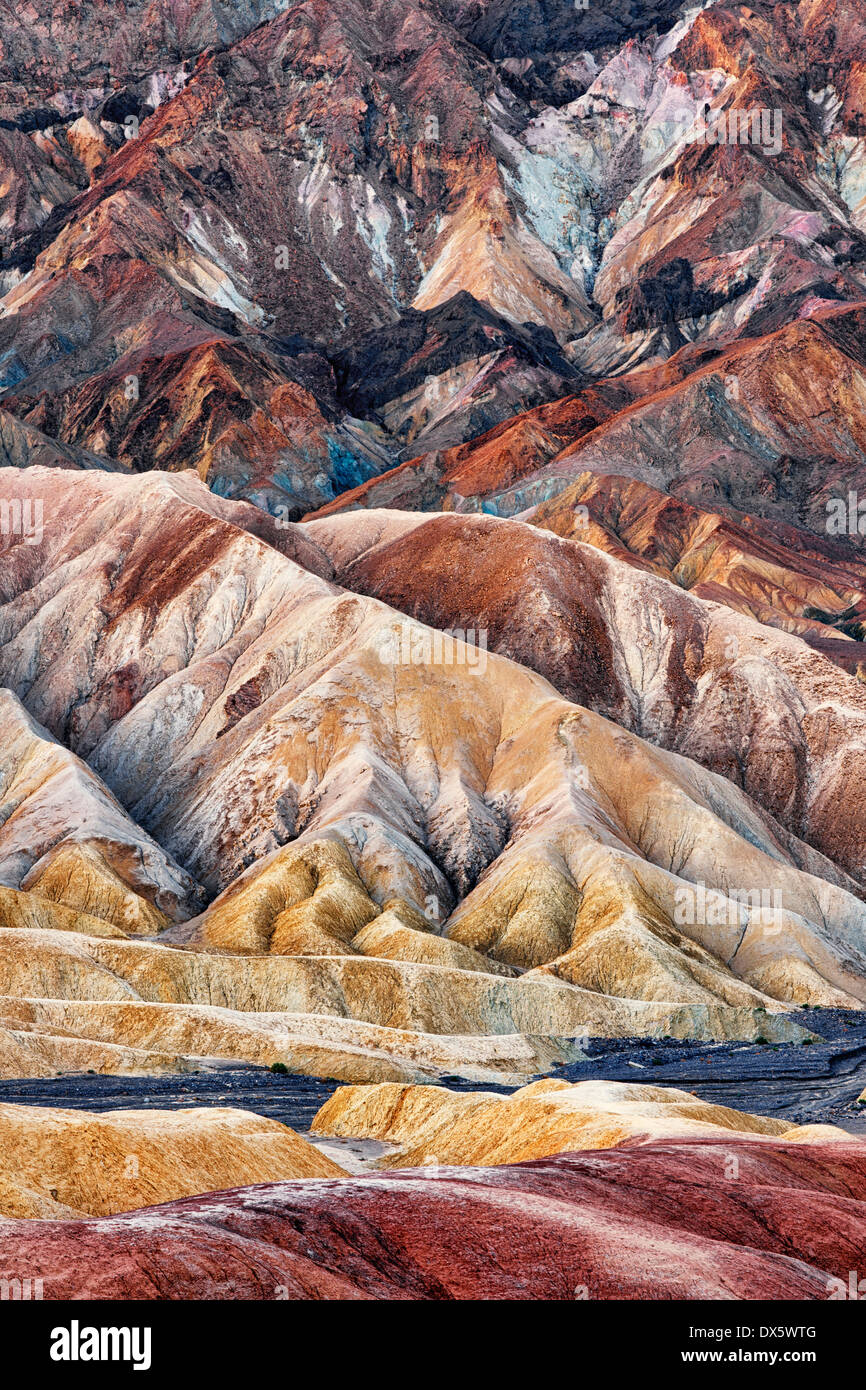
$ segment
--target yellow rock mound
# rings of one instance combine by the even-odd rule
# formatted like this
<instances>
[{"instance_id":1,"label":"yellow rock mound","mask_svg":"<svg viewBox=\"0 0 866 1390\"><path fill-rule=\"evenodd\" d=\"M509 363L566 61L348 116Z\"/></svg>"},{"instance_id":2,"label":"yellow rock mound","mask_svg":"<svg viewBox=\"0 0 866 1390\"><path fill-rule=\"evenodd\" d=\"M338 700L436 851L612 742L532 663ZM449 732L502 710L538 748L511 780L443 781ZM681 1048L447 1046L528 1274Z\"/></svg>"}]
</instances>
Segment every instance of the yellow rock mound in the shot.
<instances>
[{"instance_id":1,"label":"yellow rock mound","mask_svg":"<svg viewBox=\"0 0 866 1390\"><path fill-rule=\"evenodd\" d=\"M784 1120L744 1113L700 1100L691 1093L671 1088L601 1081L573 1083L542 1079L507 1095L453 1092L440 1087L387 1084L339 1088L318 1113L311 1130L318 1134L376 1139L396 1145L396 1151L379 1160L380 1167L414 1167L432 1164L492 1166L537 1158L568 1151L608 1148L634 1138L653 1139L715 1134L723 1131L813 1141L842 1134L831 1126L792 1127Z\"/></svg>"},{"instance_id":2,"label":"yellow rock mound","mask_svg":"<svg viewBox=\"0 0 866 1390\"><path fill-rule=\"evenodd\" d=\"M196 1194L282 1179L339 1177L344 1171L327 1156L282 1124L239 1109L201 1108L171 1112L124 1110L105 1114L0 1103L0 1216L24 1218L54 1218L109 1215Z\"/></svg>"}]
</instances>

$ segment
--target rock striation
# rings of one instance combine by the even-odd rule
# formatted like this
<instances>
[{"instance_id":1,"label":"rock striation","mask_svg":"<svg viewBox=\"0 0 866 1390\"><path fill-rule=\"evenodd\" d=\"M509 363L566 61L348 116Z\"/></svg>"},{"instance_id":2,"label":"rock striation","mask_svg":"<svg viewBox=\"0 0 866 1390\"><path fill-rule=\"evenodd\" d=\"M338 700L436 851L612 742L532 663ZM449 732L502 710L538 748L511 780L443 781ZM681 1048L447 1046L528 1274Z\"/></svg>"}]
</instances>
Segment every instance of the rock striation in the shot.
<instances>
[{"instance_id":1,"label":"rock striation","mask_svg":"<svg viewBox=\"0 0 866 1390\"><path fill-rule=\"evenodd\" d=\"M504 1032L573 1035L607 1025L618 1035L637 1001L659 1003L667 1019L696 1006L701 1028L759 1037L765 1014L801 1002L856 1005L865 995L858 884L772 814L788 807L763 806L718 773L652 745L566 698L526 667L453 639L444 660L394 660L407 622L376 600L349 593L326 578L342 560L308 528L273 529L272 544L247 526L251 509L217 501L191 476L138 478L32 470L5 478L58 520L38 547L11 546L1 618L0 676L45 728L99 774L123 807L197 884L210 905L167 929L169 948L94 940L74 949L68 932L9 946L6 994L45 994L29 984L37 949L54 998L139 999L286 1012L286 985L265 961L287 957L363 991L363 1005L292 1005L305 1012L343 1013L368 1023L446 1034L488 1033L491 991L514 996ZM460 980L450 997L421 995L421 980ZM804 670L797 693L821 706L820 657L815 684ZM374 993L398 978L414 981L404 1009L390 985L380 1005ZM86 891L68 889L68 906L88 912ZM555 550L571 543L521 528ZM723 1023L724 1009L744 1011L742 1024ZM413 636L429 644L433 633L416 622ZM63 963L75 949L79 963L73 975ZM844 840L826 845L844 863ZM650 576L664 602L671 586ZM797 673L797 656L776 658ZM815 824L793 823L815 840ZM153 969L165 984L143 984Z\"/></svg>"},{"instance_id":2,"label":"rock striation","mask_svg":"<svg viewBox=\"0 0 866 1390\"><path fill-rule=\"evenodd\" d=\"M338 1164L285 1126L245 1111L222 1108L187 1109L174 1112L123 1110L103 1114L4 1103L0 1107L0 1133L5 1156L0 1181L0 1218L69 1219L84 1216L107 1216L229 1186L244 1186L267 1180L338 1177L343 1172Z\"/></svg>"},{"instance_id":3,"label":"rock striation","mask_svg":"<svg viewBox=\"0 0 866 1390\"><path fill-rule=\"evenodd\" d=\"M856 1264L866 1218L866 1157L860 1140L797 1144L729 1135L647 1143L487 1169L407 1170L361 1178L271 1184L178 1201L145 1211L83 1221L0 1220L0 1278L42 1278L44 1299L365 1299L411 1300L762 1299L823 1300ZM725 1179L733 1161L739 1166L737 1181Z\"/></svg>"},{"instance_id":4,"label":"rock striation","mask_svg":"<svg viewBox=\"0 0 866 1390\"><path fill-rule=\"evenodd\" d=\"M442 1087L389 1085L340 1087L321 1108L312 1125L313 1134L372 1138L390 1145L387 1155L376 1161L377 1168L400 1169L434 1165L485 1166L513 1163L579 1150L602 1150L622 1145L727 1133L761 1135L799 1142L836 1142L848 1136L836 1126L791 1127L783 1120L748 1114L703 1101L687 1091L649 1085L590 1081L573 1084L553 1079L534 1082L508 1095L450 1091Z\"/></svg>"},{"instance_id":5,"label":"rock striation","mask_svg":"<svg viewBox=\"0 0 866 1390\"><path fill-rule=\"evenodd\" d=\"M451 1075L524 1081L578 1055L586 1035L809 1039L790 1013L805 1004L859 1009L866 1000L864 737L866 274L862 2L696 8L665 0L585 11L562 0L311 0L155 7L125 0L108 10L32 0L25 21L10 16L0 47L0 1061L6 1074L180 1068L241 1059L359 1082L416 1083Z\"/></svg>"}]
</instances>

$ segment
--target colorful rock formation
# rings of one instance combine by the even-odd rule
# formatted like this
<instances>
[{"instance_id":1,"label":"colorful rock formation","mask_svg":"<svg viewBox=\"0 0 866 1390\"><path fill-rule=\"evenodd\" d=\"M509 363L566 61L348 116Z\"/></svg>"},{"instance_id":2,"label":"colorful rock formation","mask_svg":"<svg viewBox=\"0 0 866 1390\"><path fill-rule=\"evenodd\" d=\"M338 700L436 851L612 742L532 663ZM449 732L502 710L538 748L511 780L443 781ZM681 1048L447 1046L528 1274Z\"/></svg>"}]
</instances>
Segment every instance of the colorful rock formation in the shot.
<instances>
[{"instance_id":1,"label":"colorful rock formation","mask_svg":"<svg viewBox=\"0 0 866 1390\"><path fill-rule=\"evenodd\" d=\"M0 1104L0 1130L5 1158L0 1181L0 1217L51 1219L109 1215L230 1186L250 1185L264 1180L338 1177L343 1172L337 1164L282 1124L239 1110L211 1108L176 1111L115 1111L108 1114Z\"/></svg>"},{"instance_id":2,"label":"colorful rock formation","mask_svg":"<svg viewBox=\"0 0 866 1390\"><path fill-rule=\"evenodd\" d=\"M188 1198L142 1217L116 1216L132 1193L111 1174L104 1197L38 1159L47 1113L0 1116L27 1162L5 1178L14 1211L95 1218L85 1225L0 1225L0 1243L66 1292L125 1296L472 1297L817 1297L862 1236L862 1145L707 1106L682 1093L591 1091L537 1078L585 1056L588 1036L812 1043L824 1009L866 1005L866 425L866 0L610 1L601 8L563 0L119 0L112 5L31 0L0 13L0 1076L186 1071L244 1062L371 1087L334 1096L321 1122L400 1145L400 1161L471 1164L434 1184L416 1173L248 1191L259 1179L322 1173L297 1139L226 1117L57 1119L57 1154L119 1153L130 1125L149 1155L136 1201ZM430 1088L448 1076L521 1088L507 1099ZM729 1193L714 1176L724 1141L745 1174ZM615 1141L599 1158L550 1156ZM204 1203L201 1182L238 1189Z\"/></svg>"},{"instance_id":3,"label":"colorful rock formation","mask_svg":"<svg viewBox=\"0 0 866 1390\"><path fill-rule=\"evenodd\" d=\"M695 1095L668 1087L595 1081L574 1084L543 1079L507 1095L449 1091L443 1087L382 1085L339 1088L320 1110L313 1124L314 1134L371 1138L393 1146L376 1166L391 1169L413 1168L432 1164L486 1166L520 1162L576 1150L605 1149L628 1143L726 1133L774 1136L795 1142L830 1142L848 1138L846 1132L833 1126L792 1127L782 1120L743 1113L699 1100Z\"/></svg>"},{"instance_id":4,"label":"colorful rock formation","mask_svg":"<svg viewBox=\"0 0 866 1390\"><path fill-rule=\"evenodd\" d=\"M55 518L38 547L14 543L5 573L0 676L50 734L100 774L91 794L118 800L144 829L132 863L154 861L149 878L109 846L135 837L128 827L65 841L59 817L41 856L38 843L9 886L129 930L164 934L171 947L122 941L55 932L43 906L25 936L15 923L3 931L4 995L75 1003L78 1036L127 1047L134 1037L120 1020L97 1039L88 1006L96 1001L161 1005L166 1035L148 1048L171 1055L240 1055L235 1018L219 1048L188 1032L188 1005L282 1015L293 1011L428 1035L520 1034L565 1039L606 1031L757 1038L773 1013L802 1002L855 1005L866 996L857 882L794 832L817 839L815 810L839 792L810 778L811 802L783 801L784 784L757 781L767 809L717 773L650 744L564 698L527 668L453 638L439 660L402 661L407 621L372 599L350 594L323 576L343 569L345 554L318 527L272 527L269 543L252 507L217 500L190 475L132 477L47 470L8 471L0 480L36 513ZM802 709L826 703L821 658L777 633L769 649L761 629L740 619L743 666L784 680ZM136 904L159 898L154 875L171 873L188 895L160 920ZM836 816L829 849L842 864L858 823ZM516 536L561 552L571 544L519 526ZM407 639L432 649L435 633L415 622ZM766 742L756 733L751 757L759 769ZM328 1073L354 1080L356 1060ZM43 797L62 796L62 783L48 779ZM725 633L705 639L711 662ZM849 677L852 719L862 703ZM278 1060L257 1045L248 1060ZM12 824L26 828L27 797ZM670 587L648 575L664 603ZM211 902L195 916L195 894ZM469 1041L466 1065L481 1060ZM753 714L735 738L752 734Z\"/></svg>"},{"instance_id":5,"label":"colorful rock formation","mask_svg":"<svg viewBox=\"0 0 866 1390\"><path fill-rule=\"evenodd\" d=\"M496 1168L415 1170L324 1182L274 1184L184 1200L142 1212L83 1221L0 1221L0 1278L42 1278L44 1299L479 1299L580 1301L590 1299L827 1299L836 1279L846 1281L860 1254L866 1217L866 1152L861 1141L797 1144L732 1136L641 1144Z\"/></svg>"}]
</instances>

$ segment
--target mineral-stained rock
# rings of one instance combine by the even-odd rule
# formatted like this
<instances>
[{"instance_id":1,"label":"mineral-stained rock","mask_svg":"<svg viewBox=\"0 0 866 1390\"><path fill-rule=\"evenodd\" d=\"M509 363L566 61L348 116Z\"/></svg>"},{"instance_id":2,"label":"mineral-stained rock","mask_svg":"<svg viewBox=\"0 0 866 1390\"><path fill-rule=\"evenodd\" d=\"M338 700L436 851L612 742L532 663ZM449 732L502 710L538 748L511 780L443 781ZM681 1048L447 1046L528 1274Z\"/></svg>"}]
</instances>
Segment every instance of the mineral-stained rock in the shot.
<instances>
[{"instance_id":1,"label":"mineral-stained rock","mask_svg":"<svg viewBox=\"0 0 866 1390\"><path fill-rule=\"evenodd\" d=\"M21 892L0 887L0 927L9 930L40 930L81 932L89 936L125 939L127 934L104 918L77 911L65 905L34 893ZM70 881L76 888L88 884L87 876L74 876Z\"/></svg>"},{"instance_id":2,"label":"mineral-stained rock","mask_svg":"<svg viewBox=\"0 0 866 1390\"><path fill-rule=\"evenodd\" d=\"M629 479L586 474L573 487L531 513L532 524L598 547L643 569L658 573L698 596L748 614L763 623L796 634L849 672L860 673L866 653L861 622L866 576L863 557L847 538L820 537L801 528L699 508Z\"/></svg>"},{"instance_id":3,"label":"mineral-stained rock","mask_svg":"<svg viewBox=\"0 0 866 1390\"><path fill-rule=\"evenodd\" d=\"M826 534L830 502L852 491L863 493L866 444L859 404L863 389L862 306L851 309L832 307L808 320L783 327L759 342L751 340L673 385L613 416L546 464L541 478L527 480L494 501L490 509L505 515L545 501L586 471L622 474L665 489L696 506L721 500L740 509Z\"/></svg>"},{"instance_id":4,"label":"mineral-stained rock","mask_svg":"<svg viewBox=\"0 0 866 1390\"><path fill-rule=\"evenodd\" d=\"M583 1057L582 1038L500 1032L438 1035L321 1012L261 1013L212 1006L10 999L0 999L0 1065L5 1076L51 1076L64 1072L132 1073L198 1069L213 1059L285 1065L296 1074L327 1077L348 1082L425 1081L455 1074L480 1082L514 1083ZM759 1025L765 1037L783 1040L804 1036L801 1030L768 1015L761 1024L740 1010L705 1011L638 1005L617 1017L608 1001L589 998L585 1017L603 1017L606 1035L618 1027L665 1034L677 1026L689 1037L706 1030L718 1034L728 1028L735 1037L754 1037Z\"/></svg>"},{"instance_id":5,"label":"mineral-stained rock","mask_svg":"<svg viewBox=\"0 0 866 1390\"><path fill-rule=\"evenodd\" d=\"M280 550L245 529L249 508L216 501L190 476L129 478L36 471L4 475L52 518L39 547L12 546L0 622L0 673L38 719L99 771L132 815L218 898L200 917L172 930L172 943L220 951L332 957L328 970L379 988L400 969L421 975L456 964L466 990L511 988L424 943L427 929L508 967L537 970L597 995L678 1005L743 1009L750 1020L775 1001L850 1004L866 997L860 926L864 911L851 880L725 779L657 748L567 700L527 669L449 638L448 652L425 653L435 635L370 599L348 594L319 576L332 565L308 530L289 529ZM465 1016L439 1001L441 1021L430 1026L430 1003L364 1019L448 1033L487 1031L474 1002ZM800 705L825 703L820 658L776 633L798 649L777 657ZM222 972L221 996L229 1008L282 1009L282 1000L250 990L239 964L198 956ZM185 992L201 967L175 951L160 953L174 979L171 1002L217 1001ZM354 943L394 902L406 905L399 950L374 933ZM580 1032L586 999L579 993L566 1023L515 1022L511 1031ZM125 997L116 975L83 963L79 967L102 999ZM45 953L45 969L64 979L56 952L71 950L66 934ZM851 805L830 848L843 860ZM664 602L681 597L665 581L649 576ZM134 968L145 976L157 958L148 947ZM768 649L760 629L743 637L761 654ZM406 639L421 647L419 659L402 660ZM318 574L298 566L291 555L317 562ZM390 962L369 958L380 938ZM554 551L571 543L540 537Z\"/></svg>"},{"instance_id":6,"label":"mineral-stained rock","mask_svg":"<svg viewBox=\"0 0 866 1390\"><path fill-rule=\"evenodd\" d=\"M328 840L290 845L273 855L265 866L234 882L214 903L199 924L191 923L179 933L186 942L255 954L272 953L282 955L353 955L353 937L380 912L359 878L347 849L340 841Z\"/></svg>"},{"instance_id":7,"label":"mineral-stained rock","mask_svg":"<svg viewBox=\"0 0 866 1390\"><path fill-rule=\"evenodd\" d=\"M7 309L0 326L0 386L16 388L15 413L68 443L144 467L195 466L219 492L307 511L387 467L393 457L371 429L343 430L344 405L329 422L320 416L334 381L311 398L291 344L301 334L334 351L407 312L433 310L462 293L487 303L480 317L512 322L518 349L493 362L482 353L475 371L441 377L443 396L469 389L477 403L452 412L471 434L520 404L550 398L576 370L560 356L556 338L593 324L582 278L558 263L511 187L509 163L487 105L500 82L493 64L425 3L369 5L310 0L281 14L273 4L245 4L230 20L197 2L158 55L149 26L137 32L137 3L107 19L107 58L121 89L79 85L93 60L81 35L66 40L81 65L32 131L13 110L8 139L20 192L12 202L12 246L0 248L0 273L8 266ZM49 51L65 39L42 0L33 36L14 34L8 66L0 71L0 106L12 106L50 70ZM552 366L532 346L534 325L544 328ZM505 94L511 108L519 125L527 115L516 96ZM214 47L191 62L196 40Z\"/></svg>"},{"instance_id":8,"label":"mineral-stained rock","mask_svg":"<svg viewBox=\"0 0 866 1390\"><path fill-rule=\"evenodd\" d=\"M27 889L35 899L57 903L130 932L150 934L194 909L201 892L179 865L130 819L102 781L33 719L10 691L0 689L0 880L9 887ZM3 913L8 923L12 916L8 908Z\"/></svg>"},{"instance_id":9,"label":"mineral-stained rock","mask_svg":"<svg viewBox=\"0 0 866 1390\"><path fill-rule=\"evenodd\" d=\"M107 66L121 82L161 64L178 65L210 45L230 43L279 11L279 0L237 0L228 8L207 0L193 0L182 8L151 4L151 0L120 0L108 10L89 6L72 9L35 2L27 11L9 12L5 29L0 77L5 87L17 79L27 94L40 93L46 103L55 95L59 75L75 77L84 90L103 81ZM65 93L68 102L76 93Z\"/></svg>"},{"instance_id":10,"label":"mineral-stained rock","mask_svg":"<svg viewBox=\"0 0 866 1390\"><path fill-rule=\"evenodd\" d=\"M271 856L263 867L256 866L228 887L201 917L165 933L166 941L248 954L305 955L363 955L427 963L502 975L514 974L509 967L435 934L434 924L409 902L398 899L378 905L365 889L344 843L330 838L316 841L301 840Z\"/></svg>"},{"instance_id":11,"label":"mineral-stained rock","mask_svg":"<svg viewBox=\"0 0 866 1390\"><path fill-rule=\"evenodd\" d=\"M799 641L729 611L732 599L714 584L690 597L672 555L668 561L674 584L641 566L636 573L622 547L611 545L609 556L584 543L583 500L593 503L592 478L584 491L572 490L536 514L537 525L488 517L451 515L432 517L388 510L350 513L306 523L304 529L331 556L338 581L358 592L372 595L437 628L482 634L491 649L541 673L565 696L604 714L659 745L684 753L741 785L792 830L860 879L863 805L850 789L866 772L856 771L866 740L866 699L861 681L841 674ZM842 610L862 596L866 575L864 564L844 555L801 559L799 574L772 568L780 555L759 539L739 569L741 583L748 564L755 587L764 586L778 596L785 579L801 598ZM606 503L627 535L642 527L654 557L666 547L645 496L631 496L627 487ZM681 529L697 528L694 548L709 560L715 546L700 519L681 512ZM845 757L828 756L828 735L845 749ZM560 532L562 541L545 534L540 525ZM864 651L860 642L836 643ZM676 552L676 532L668 545Z\"/></svg>"},{"instance_id":12,"label":"mineral-stained rock","mask_svg":"<svg viewBox=\"0 0 866 1390\"><path fill-rule=\"evenodd\" d=\"M125 471L115 462L57 442L34 427L18 419L6 409L0 409L0 466L7 467L45 466L78 470L93 468L111 471Z\"/></svg>"},{"instance_id":13,"label":"mineral-stained rock","mask_svg":"<svg viewBox=\"0 0 866 1390\"><path fill-rule=\"evenodd\" d=\"M135 466L145 454L151 466L175 472L192 466L220 497L242 498L279 515L299 516L390 465L394 456L384 438L359 427L337 407L327 361L314 353L276 354L208 334L178 352L164 352L135 343L110 370L51 393L6 395L5 404L32 432L65 439L78 453L94 450L120 472Z\"/></svg>"},{"instance_id":14,"label":"mineral-stained rock","mask_svg":"<svg viewBox=\"0 0 866 1390\"><path fill-rule=\"evenodd\" d=\"M563 357L554 335L529 323L518 329L464 291L451 300L428 311L410 310L395 325L373 330L334 357L340 393L355 415L377 419L406 454L447 447L482 433L522 409L567 393L579 378L575 368Z\"/></svg>"},{"instance_id":15,"label":"mineral-stained rock","mask_svg":"<svg viewBox=\"0 0 866 1390\"><path fill-rule=\"evenodd\" d=\"M402 960L503 976L511 976L517 973L515 969L447 938L439 936L430 930L418 930L418 914L405 903L399 902L394 904L385 904L382 913L359 932L352 942L353 947L363 954L382 959Z\"/></svg>"},{"instance_id":16,"label":"mineral-stained rock","mask_svg":"<svg viewBox=\"0 0 866 1390\"><path fill-rule=\"evenodd\" d=\"M194 0L97 6L30 0L21 16L7 5L0 54L0 675L0 960L5 1072L184 1066L213 1057L284 1063L350 1080L418 1081L448 1072L525 1078L573 1055L584 1032L742 1038L802 1035L778 1016L799 1004L866 1005L865 765L866 579L860 499L866 495L866 73L862 0L731 7L652 0L581 8L564 0Z\"/></svg>"},{"instance_id":17,"label":"mineral-stained rock","mask_svg":"<svg viewBox=\"0 0 866 1390\"><path fill-rule=\"evenodd\" d=\"M583 392L516 416L475 439L434 454L422 454L326 503L315 515L326 515L352 508L398 507L419 510L482 510L503 516L522 514L556 499L586 474L634 479L701 509L728 508L826 535L832 508L849 495L866 495L866 442L859 403L864 390L863 303L822 306L810 317L715 353L698 354L685 347L661 368L594 382Z\"/></svg>"},{"instance_id":18,"label":"mineral-stained rock","mask_svg":"<svg viewBox=\"0 0 866 1390\"><path fill-rule=\"evenodd\" d=\"M3 1103L0 1107L0 1140L4 1157L0 1181L0 1217L103 1216L230 1186L243 1186L266 1180L337 1177L344 1170L286 1126L246 1111L223 1108L205 1108L170 1111L119 1110L104 1114Z\"/></svg>"},{"instance_id":19,"label":"mineral-stained rock","mask_svg":"<svg viewBox=\"0 0 866 1390\"><path fill-rule=\"evenodd\" d=\"M387 468L389 450L372 447L380 406L398 449L428 427L431 449L549 396L574 373L608 381L582 415L607 396L609 415L647 394L647 414L615 421L604 446L659 472L685 460L681 481L693 500L748 479L778 444L779 412L795 461L818 436L848 470L862 469L851 368L826 361L813 331L827 314L863 301L862 27L857 0L778 15L767 0L735 14L665 1L584 9L557 3L427 3L311 0L289 7L252 0L227 8L198 0L164 20L135 0L84 17L75 32L51 0L33 0L24 22L11 21L0 65L2 213L0 381L15 393L14 409L70 446L110 445L136 468L194 466L222 492L314 508ZM781 331L792 374L776 363L773 383L730 410L717 408L701 376L710 353L778 354L769 337ZM492 364L483 353L443 369L451 305L471 300L482 337L508 323L518 344ZM707 107L714 120L744 111L781 117L778 141L689 139ZM306 368L296 372L296 337L306 335L313 356L345 366L346 396L326 428L317 417L335 383L307 398ZM393 398L362 401L356 365L392 357L397 342ZM660 401L646 374L679 358L668 382L686 379L682 397ZM514 506L503 450L499 478L487 478L500 511ZM815 423L801 430L789 418L792 381ZM343 430L351 404L368 411L367 431ZM531 361L522 351L541 331L551 360ZM433 340L412 350L419 317L429 316ZM826 426L810 407L824 394L832 402ZM697 412L701 439L674 427ZM123 398L127 376L142 394Z\"/></svg>"},{"instance_id":20,"label":"mineral-stained rock","mask_svg":"<svg viewBox=\"0 0 866 1390\"><path fill-rule=\"evenodd\" d=\"M150 1210L83 1222L0 1221L0 1278L43 1278L43 1298L175 1299L505 1299L827 1299L835 1280L846 1281L862 1250L866 1216L866 1151L861 1141L797 1144L730 1134L724 1137L657 1142L488 1169L441 1168L430 1174L415 1170L358 1178L261 1186L205 1197L192 1197Z\"/></svg>"},{"instance_id":21,"label":"mineral-stained rock","mask_svg":"<svg viewBox=\"0 0 866 1390\"><path fill-rule=\"evenodd\" d=\"M725 1131L813 1142L845 1139L845 1132L833 1126L809 1126L808 1133L781 1120L744 1113L699 1100L693 1094L666 1087L593 1081L570 1085L565 1081L541 1080L508 1095L451 1092L443 1087L386 1085L339 1088L325 1103L313 1121L313 1133L377 1139L392 1146L376 1166L391 1168L417 1167L426 1164L491 1165L518 1162L573 1150L604 1149L632 1140L673 1139Z\"/></svg>"},{"instance_id":22,"label":"mineral-stained rock","mask_svg":"<svg viewBox=\"0 0 866 1390\"><path fill-rule=\"evenodd\" d=\"M12 1050L33 1047L35 1062L49 1074L58 1069L42 1046L42 1038L68 1037L164 1054L290 1064L293 1070L348 1080L415 1079L425 1075L505 1072L523 1076L580 1055L580 1042L586 1035L713 1037L747 1040L797 1040L808 1036L807 1031L763 1006L734 1008L713 1001L681 1004L618 998L575 987L542 971L518 980L470 969L406 960L353 957L245 957L196 954L133 941L105 939L52 930L0 930L0 1025L14 1036L7 1044ZM4 1072L16 1075L14 1058Z\"/></svg>"}]
</instances>

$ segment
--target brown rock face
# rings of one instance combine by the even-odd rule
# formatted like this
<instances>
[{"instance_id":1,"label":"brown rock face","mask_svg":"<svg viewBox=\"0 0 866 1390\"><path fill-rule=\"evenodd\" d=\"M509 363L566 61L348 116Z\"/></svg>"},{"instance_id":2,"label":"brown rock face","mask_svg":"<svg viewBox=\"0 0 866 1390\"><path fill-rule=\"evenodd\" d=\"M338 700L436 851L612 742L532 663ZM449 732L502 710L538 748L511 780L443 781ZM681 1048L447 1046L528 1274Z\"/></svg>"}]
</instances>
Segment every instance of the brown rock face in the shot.
<instances>
[{"instance_id":1,"label":"brown rock face","mask_svg":"<svg viewBox=\"0 0 866 1390\"><path fill-rule=\"evenodd\" d=\"M614 380L601 380L580 394L517 416L477 439L430 457L422 456L361 485L319 510L321 516L356 507L399 507L416 510L482 510L509 517L555 501L586 474L634 479L697 508L719 508L725 517L744 512L827 536L840 533L829 526L836 502L853 490L863 494L866 455L860 403L864 387L863 302L851 307L816 306L809 318L711 354L685 346L660 369L643 368ZM435 502L429 500L432 485L439 491Z\"/></svg>"},{"instance_id":2,"label":"brown rock face","mask_svg":"<svg viewBox=\"0 0 866 1390\"><path fill-rule=\"evenodd\" d=\"M336 505L485 506L510 515L563 489L575 445L592 472L598 447L612 472L632 474L699 505L719 503L816 527L836 494L863 483L859 330L840 322L861 315L865 295L862 163L863 14L859 0L832 7L683 10L672 2L607 6L603 16L556 4L303 3L286 10L266 0L224 8L199 0L178 12L132 0L72 23L68 9L40 0L3 37L0 73L2 164L0 386L14 415L73 451L136 469L194 467L216 491L294 515ZM523 419L520 409L565 395L586 383L562 414ZM414 446L431 454L395 476L391 469ZM492 424L505 435L469 442Z\"/></svg>"},{"instance_id":3,"label":"brown rock face","mask_svg":"<svg viewBox=\"0 0 866 1390\"><path fill-rule=\"evenodd\" d=\"M797 1029L771 1015L800 1001L857 1006L866 994L860 931L864 911L854 879L785 825L756 771L764 807L729 780L613 724L585 705L571 703L538 675L463 638L447 637L322 577L345 568L353 547L376 555L376 535L353 536L345 527L379 525L375 516L273 531L268 545L254 508L215 499L195 477L80 475L46 469L3 476L51 521L39 546L7 545L0 674L46 728L98 771L115 797L208 897L206 910L176 909L163 946L87 932L92 918L153 935L165 924L136 906L128 850L108 855L109 835L68 846L61 832L12 885L34 901L10 904L0 992L38 1004L6 1007L9 1058L27 1056L27 1069L53 1066L60 1027L104 1069L106 1045L160 1066L165 1058L240 1057L341 1076L412 1080L449 1068L521 1075L572 1055L581 1033L666 1032L728 1037L797 1036ZM784 679L801 709L820 708L829 666L792 637L773 633L778 652L742 619L743 667L757 683ZM467 537L464 579L489 530L610 570L614 560L519 523L443 516L424 525ZM625 623L636 596L587 567L584 603L594 603L593 633L621 596L620 642L641 644ZM688 631L682 614L650 615L675 589L648 574L638 608L660 632ZM695 597L679 595L693 609L689 655L699 689L701 642L710 655L722 644ZM671 692L651 679L631 694L647 729L653 699L670 723ZM798 784L780 811L790 822L817 814ZM607 639L612 673L633 671L628 652ZM759 771L766 745L756 736L748 756ZM645 674L675 668L674 656L644 665ZM420 528L397 518L397 534L411 540ZM673 704L686 731L689 701ZM497 551L502 576L511 574L503 545ZM827 845L843 864L846 840ZM79 920L50 917L60 903ZM816 786L817 758L802 788Z\"/></svg>"},{"instance_id":4,"label":"brown rock face","mask_svg":"<svg viewBox=\"0 0 866 1390\"><path fill-rule=\"evenodd\" d=\"M863 576L857 495L865 483L862 208L857 3L838 25L822 10L774 14L647 5L625 43L621 7L591 18L567 6L334 4L190 6L161 37L135 3L104 16L105 58L93 52L99 22L88 7L79 33L38 0L31 25L5 37L0 72L3 138L0 471L0 677L5 683L0 872L11 1057L32 1029L28 1067L53 1066L63 1005L80 1050L118 1048L126 1061L294 1050L308 1069L346 1046L340 1067L437 1068L449 1048L403 1037L511 1038L496 1054L465 1042L466 1064L521 1071L541 1055L567 1055L583 1026L756 1036L766 1011L804 1002L856 1006L866 997L863 904ZM702 128L752 108L773 118L721 141ZM301 1035L262 961L318 1022ZM128 1012L165 1007L165 1043ZM280 1015L257 1042L234 1014ZM119 1006L108 1024L87 1012L98 1001ZM214 1005L232 1018L182 1013ZM25 86L44 104L21 110ZM827 525L844 499L846 527Z\"/></svg>"},{"instance_id":5,"label":"brown rock face","mask_svg":"<svg viewBox=\"0 0 866 1390\"><path fill-rule=\"evenodd\" d=\"M864 1244L864 1145L822 1125L800 1128L656 1087L564 1082L547 1074L586 1060L599 1037L805 1044L854 1024L821 1013L866 1005L866 0L697 5L676 0L198 0L29 0L0 14L0 1078L186 1072L247 1064L344 1082L318 1117L320 1130L390 1146L391 1172L352 1178L283 1126L235 1111L77 1113L0 1105L0 1280L44 1278L46 1298L823 1298L857 1266Z\"/></svg>"},{"instance_id":6,"label":"brown rock face","mask_svg":"<svg viewBox=\"0 0 866 1390\"><path fill-rule=\"evenodd\" d=\"M620 479L599 479L587 474L580 484L534 514L534 523L452 515L429 518L398 512L355 512L306 524L307 535L328 552L341 583L394 605L414 618L448 630L467 625L485 633L492 649L538 671L566 696L613 719L655 744L686 754L738 784L791 830L861 880L862 800L850 790L864 775L856 769L863 737L854 733L866 715L862 682L830 665L816 636L809 645L754 620L755 590L770 592L775 628L783 628L787 599L808 611L808 599L839 608L860 603L862 566L842 549L818 542L790 560L773 532L741 528ZM686 587L687 573L700 565L709 582ZM828 733L837 748L846 746L846 758L828 757ZM841 639L832 648L862 649L861 642Z\"/></svg>"}]
</instances>

